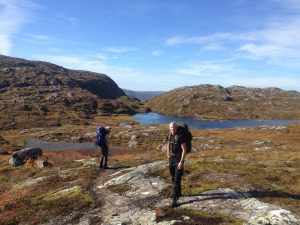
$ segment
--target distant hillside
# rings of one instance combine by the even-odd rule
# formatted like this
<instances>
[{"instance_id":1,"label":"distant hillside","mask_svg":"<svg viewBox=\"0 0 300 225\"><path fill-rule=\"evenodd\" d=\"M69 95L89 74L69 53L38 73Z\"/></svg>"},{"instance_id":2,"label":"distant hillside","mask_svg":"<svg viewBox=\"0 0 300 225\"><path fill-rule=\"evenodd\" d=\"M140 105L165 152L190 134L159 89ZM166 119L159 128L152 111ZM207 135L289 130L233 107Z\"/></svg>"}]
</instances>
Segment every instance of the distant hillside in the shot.
<instances>
[{"instance_id":1,"label":"distant hillside","mask_svg":"<svg viewBox=\"0 0 300 225\"><path fill-rule=\"evenodd\" d=\"M122 89L128 97L132 98L136 98L140 100L148 100L154 96L160 95L161 94L165 92L161 91L135 91L124 89Z\"/></svg>"},{"instance_id":2,"label":"distant hillside","mask_svg":"<svg viewBox=\"0 0 300 225\"><path fill-rule=\"evenodd\" d=\"M11 88L21 88L34 86L35 87L47 87L54 86L59 87L80 88L105 99L113 99L126 95L111 78L104 74L95 73L86 71L71 70L51 63L36 61L32 61L0 55L0 89Z\"/></svg>"},{"instance_id":3,"label":"distant hillside","mask_svg":"<svg viewBox=\"0 0 300 225\"><path fill-rule=\"evenodd\" d=\"M44 126L54 126L64 124L81 124L88 123L88 119L99 113L127 113L131 114L135 113L141 103L137 100L129 99L125 94L111 78L104 74L95 73L86 71L71 70L46 62L32 61L0 55L0 129L9 129L21 127Z\"/></svg>"},{"instance_id":4,"label":"distant hillside","mask_svg":"<svg viewBox=\"0 0 300 225\"><path fill-rule=\"evenodd\" d=\"M288 119L300 119L300 93L295 91L286 91L276 88L249 88L237 86L233 86L226 88L216 85L197 85L199 86L182 87L154 97L145 104L155 112L167 115L184 116L205 119Z\"/></svg>"}]
</instances>

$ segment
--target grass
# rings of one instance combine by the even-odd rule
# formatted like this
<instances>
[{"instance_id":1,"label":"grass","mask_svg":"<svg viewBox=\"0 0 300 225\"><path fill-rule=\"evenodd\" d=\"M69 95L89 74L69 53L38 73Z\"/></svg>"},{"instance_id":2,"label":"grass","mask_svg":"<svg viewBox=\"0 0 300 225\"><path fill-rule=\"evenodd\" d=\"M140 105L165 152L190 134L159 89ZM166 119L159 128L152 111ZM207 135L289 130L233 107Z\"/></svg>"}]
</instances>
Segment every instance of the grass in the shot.
<instances>
[{"instance_id":1,"label":"grass","mask_svg":"<svg viewBox=\"0 0 300 225\"><path fill-rule=\"evenodd\" d=\"M248 191L258 198L262 201L271 203L292 211L300 216L300 156L299 152L300 146L299 125L290 125L287 130L281 132L268 130L264 131L258 128L252 128L241 130L196 131L196 135L208 137L207 139L213 139L216 145L221 142L226 143L237 142L241 144L233 146L224 144L221 150L206 150L196 153L191 153L187 158L191 161L186 164L184 177L182 183L183 194L200 194L201 192L222 187L228 187L238 191ZM270 146L270 149L256 151L253 143L258 140L262 140L266 142L262 146ZM167 171L161 171L161 176L166 176Z\"/></svg>"},{"instance_id":2,"label":"grass","mask_svg":"<svg viewBox=\"0 0 300 225\"><path fill-rule=\"evenodd\" d=\"M100 206L100 202L93 195L92 190L99 175L99 171L94 166L78 169L82 164L74 160L80 159L99 158L101 151L91 151L87 152L70 150L61 152L45 151L41 159L48 159L53 165L53 167L40 169L35 167L34 164L28 161L24 166L14 167L7 164L13 150L21 149L25 139L34 138L44 132L44 129L35 129L24 132L16 131L7 131L1 133L10 144L9 146L5 145L0 146L0 149L8 147L9 154L0 155L0 200L0 224L28 223L37 224L46 221L51 218L66 215L72 212L82 213L94 204ZM135 166L160 159L161 155L148 146L146 152L142 149L138 148L134 149L123 149L119 151L112 150L109 159L109 165L115 164L119 168ZM72 136L77 136L94 131L96 125L92 127L70 126L63 126L48 130L49 135L43 136L47 141L50 136L54 140L66 140ZM18 184L29 179L39 178L40 177L47 177L33 186L26 186L19 188ZM63 189L69 188L76 185L82 189L58 195L53 194ZM116 192L123 193L131 187L122 185L111 188ZM118 124L122 119L129 123L131 122L126 117L113 118L107 124ZM57 174L58 171L70 170L67 172ZM114 132L118 132L118 127ZM145 129L140 126L139 129Z\"/></svg>"},{"instance_id":3,"label":"grass","mask_svg":"<svg viewBox=\"0 0 300 225\"><path fill-rule=\"evenodd\" d=\"M215 130L193 130L193 147L198 151L188 154L182 183L182 195L195 195L206 191L224 187L231 188L236 191L251 193L253 197L265 202L271 203L300 215L300 125L289 125L287 129L275 130L258 128ZM19 131L9 131L1 132L1 136L10 142L0 146L1 149L10 153L0 155L0 224L28 223L32 221L36 224L51 218L74 211L82 213L91 206L100 204L93 195L92 189L100 172L93 166L80 169L81 163L74 161L78 159L86 159L100 156L100 151L88 152L75 151L51 152L44 152L43 159L48 158L54 167L40 169L29 166L14 167L7 164L12 152L21 148L24 139L36 137L44 130L42 128L29 130L21 135ZM158 150L157 146L163 143L164 136L168 133L167 126L156 126L157 130L154 135L149 131L150 136L137 135L138 148L127 148L130 135L125 136L128 128L116 125L122 121L131 122L124 117L120 118L112 116L111 120L106 120L107 124L113 124L113 128L111 141L113 145L125 147L120 149L111 149L108 164L120 169L160 160L165 159L165 152ZM92 126L72 125L57 127L48 131L51 135L44 137L48 140L66 140L73 136L85 136L86 133L93 132L98 123L106 117L99 117ZM215 221L215 224L239 224L232 220L226 220L223 215L214 214L206 221ZM33 186L17 188L20 183L26 180L44 176L48 178ZM161 176L170 184L170 176L167 168L151 171L152 176ZM63 189L69 188L77 185L82 189L54 198L53 194ZM184 216L187 212L167 211L161 212L161 219L176 217L176 213ZM128 132L142 133L146 130L150 130L150 126L132 125ZM113 191L123 194L132 187L124 185L112 186ZM165 197L169 197L171 192L171 186L169 185L160 193ZM61 171L69 169L71 171L56 175ZM187 224L196 224L192 219ZM123 136L116 134L125 132ZM199 218L206 216L198 214ZM90 138L83 141L91 141ZM32 214L36 215L32 220ZM205 143L209 146L204 148Z\"/></svg>"},{"instance_id":4,"label":"grass","mask_svg":"<svg viewBox=\"0 0 300 225\"><path fill-rule=\"evenodd\" d=\"M92 157L76 151L70 151L66 153L45 153L44 157L48 157L52 161L54 166L49 168L40 169L26 165L18 167L7 165L8 156L1 157L0 164L0 169L1 173L0 180L1 185L0 192L0 224L15 224L24 222L27 224L37 224L59 216L66 215L74 211L83 212L91 205L95 205L99 204L93 196L91 191L98 173L96 167L89 167L81 169L77 169L80 164L72 161L78 159ZM36 185L19 187L18 184L26 180L39 177L46 177L46 179L37 183ZM76 185L82 188L61 194L54 194L63 189L69 188ZM58 174L58 172L66 169L72 169L64 173Z\"/></svg>"}]
</instances>

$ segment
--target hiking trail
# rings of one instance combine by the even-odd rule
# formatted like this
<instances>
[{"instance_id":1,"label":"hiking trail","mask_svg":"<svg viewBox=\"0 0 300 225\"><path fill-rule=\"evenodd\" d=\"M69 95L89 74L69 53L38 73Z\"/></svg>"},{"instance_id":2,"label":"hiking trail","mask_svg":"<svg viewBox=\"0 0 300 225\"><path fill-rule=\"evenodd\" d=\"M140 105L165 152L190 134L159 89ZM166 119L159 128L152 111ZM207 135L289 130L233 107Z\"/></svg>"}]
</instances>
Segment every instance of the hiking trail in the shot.
<instances>
[{"instance_id":1,"label":"hiking trail","mask_svg":"<svg viewBox=\"0 0 300 225\"><path fill-rule=\"evenodd\" d=\"M163 225L172 224L176 222L182 222L184 218L181 221L177 220L156 222L156 218L155 207L168 207L170 203L170 199L163 198L160 193L168 184L160 177L151 176L149 171L167 166L166 160L152 163L135 167L120 170L114 173L110 172L106 172L108 176L112 178L104 182L100 181L95 189L96 194L102 199L102 203L100 212L102 220L102 224L108 225L123 224L127 224L142 225L146 224L150 225L155 224ZM293 214L289 211L273 205L259 201L246 192L236 192L228 188L222 188L212 191L208 191L198 195L192 196L184 196L179 199L179 208L187 208L193 210L199 210L211 213L220 213L229 215L243 220L245 225L267 224L272 225L295 225L300 224L299 217ZM109 190L113 187L125 187L121 194Z\"/></svg>"}]
</instances>

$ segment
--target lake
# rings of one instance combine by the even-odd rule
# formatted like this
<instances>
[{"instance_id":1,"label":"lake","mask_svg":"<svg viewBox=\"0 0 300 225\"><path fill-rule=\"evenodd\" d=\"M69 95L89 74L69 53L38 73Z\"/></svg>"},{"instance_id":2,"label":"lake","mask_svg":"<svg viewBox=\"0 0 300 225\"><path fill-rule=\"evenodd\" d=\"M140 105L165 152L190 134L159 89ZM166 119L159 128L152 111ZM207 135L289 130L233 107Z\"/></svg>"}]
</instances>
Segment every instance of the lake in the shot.
<instances>
[{"instance_id":1,"label":"lake","mask_svg":"<svg viewBox=\"0 0 300 225\"><path fill-rule=\"evenodd\" d=\"M298 122L297 120L266 120L262 121L252 120L224 120L220 121L216 120L203 120L192 118L185 117L165 116L155 113L141 113L134 115L135 120L141 124L149 125L156 124L168 124L173 121L180 123L187 123L191 129L221 129L238 127L257 126L265 126L263 125L272 126L280 126ZM86 143L78 143L62 141L58 142L52 142L34 139L29 139L25 141L25 147L38 147L44 150L61 151L71 149L75 150L94 151L96 150L101 151L95 145L94 143L84 142ZM121 152L128 149L128 146L112 146L111 150L117 152Z\"/></svg>"},{"instance_id":2,"label":"lake","mask_svg":"<svg viewBox=\"0 0 300 225\"><path fill-rule=\"evenodd\" d=\"M188 124L189 127L193 129L220 129L240 127L257 126L280 126L298 122L297 120L264 120L260 121L256 120L204 120L186 117L165 116L157 113L139 113L134 115L136 122L146 125L157 124L168 124L173 121L175 122Z\"/></svg>"},{"instance_id":3,"label":"lake","mask_svg":"<svg viewBox=\"0 0 300 225\"><path fill-rule=\"evenodd\" d=\"M64 141L57 141L55 142L51 141L47 141L35 139L28 139L24 141L25 148L29 147L40 148L47 151L49 150L52 151L75 150L84 151L99 151L100 153L100 148L95 145L95 143L89 142L80 143ZM119 154L128 150L128 146L118 146L112 145L110 149L110 153L118 152L118 154Z\"/></svg>"}]
</instances>

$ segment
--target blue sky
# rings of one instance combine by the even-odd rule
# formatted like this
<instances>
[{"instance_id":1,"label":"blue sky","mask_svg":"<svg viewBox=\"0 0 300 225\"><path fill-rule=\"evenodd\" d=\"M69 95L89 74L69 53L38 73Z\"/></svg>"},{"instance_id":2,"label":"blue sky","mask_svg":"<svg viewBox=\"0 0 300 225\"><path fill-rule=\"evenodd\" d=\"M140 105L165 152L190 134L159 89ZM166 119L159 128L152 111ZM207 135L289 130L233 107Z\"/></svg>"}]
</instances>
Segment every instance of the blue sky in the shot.
<instances>
[{"instance_id":1,"label":"blue sky","mask_svg":"<svg viewBox=\"0 0 300 225\"><path fill-rule=\"evenodd\" d=\"M84 1L66 0L0 0L0 54L32 60L48 61L68 68L93 71L107 74L122 88L139 91L167 91L178 87L205 84L217 84L226 87L233 85L239 85L249 87L277 87L287 90L295 90L300 91L300 0L161 0L88 0Z\"/></svg>"}]
</instances>

